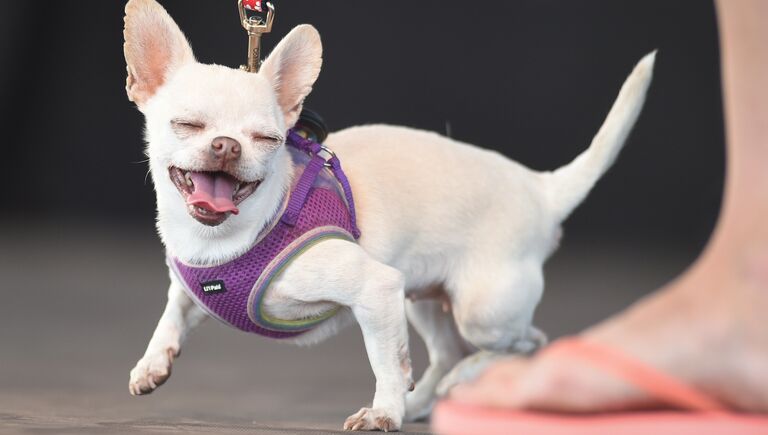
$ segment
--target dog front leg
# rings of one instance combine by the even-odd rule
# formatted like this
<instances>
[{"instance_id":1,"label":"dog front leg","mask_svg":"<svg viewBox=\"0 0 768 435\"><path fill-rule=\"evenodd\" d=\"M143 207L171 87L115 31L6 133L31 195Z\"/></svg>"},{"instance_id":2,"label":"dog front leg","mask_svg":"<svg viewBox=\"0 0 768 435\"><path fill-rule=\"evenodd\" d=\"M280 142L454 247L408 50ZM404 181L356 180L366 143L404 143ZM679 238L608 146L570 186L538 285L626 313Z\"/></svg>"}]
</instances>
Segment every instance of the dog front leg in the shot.
<instances>
[{"instance_id":1,"label":"dog front leg","mask_svg":"<svg viewBox=\"0 0 768 435\"><path fill-rule=\"evenodd\" d=\"M344 430L370 430L395 431L400 429L405 411L404 403L406 391L413 388L404 305L404 279L399 271L375 262L368 269L362 290L351 307L352 311L360 326L370 363L376 379L376 390L371 408L363 408L348 418L344 425Z\"/></svg>"},{"instance_id":2,"label":"dog front leg","mask_svg":"<svg viewBox=\"0 0 768 435\"><path fill-rule=\"evenodd\" d=\"M170 377L173 360L180 354L181 345L188 333L202 322L207 316L185 293L173 275L168 293L168 301L163 314L160 319L144 355L130 372L129 392L133 395L140 395L149 394L166 381Z\"/></svg>"},{"instance_id":3,"label":"dog front leg","mask_svg":"<svg viewBox=\"0 0 768 435\"><path fill-rule=\"evenodd\" d=\"M404 304L404 277L399 271L380 262L373 258L357 244L342 240L331 239L317 244L298 257L272 285L265 304L269 310L270 297L275 298L276 305L286 299L309 303L330 302L349 308L360 326L371 367L376 379L376 389L371 407L361 409L345 421L344 430L379 430L390 431L399 430L404 416L406 391L413 385L408 347L408 335Z\"/></svg>"}]
</instances>

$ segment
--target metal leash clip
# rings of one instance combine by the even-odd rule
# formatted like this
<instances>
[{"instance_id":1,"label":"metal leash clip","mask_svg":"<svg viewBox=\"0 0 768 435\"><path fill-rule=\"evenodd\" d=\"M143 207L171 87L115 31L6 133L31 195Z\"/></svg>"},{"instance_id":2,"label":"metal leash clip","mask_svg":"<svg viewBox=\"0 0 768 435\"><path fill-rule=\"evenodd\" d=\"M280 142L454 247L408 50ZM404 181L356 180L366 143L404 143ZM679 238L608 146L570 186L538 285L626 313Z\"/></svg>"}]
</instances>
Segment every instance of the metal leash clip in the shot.
<instances>
[{"instance_id":1,"label":"metal leash clip","mask_svg":"<svg viewBox=\"0 0 768 435\"><path fill-rule=\"evenodd\" d=\"M249 39L248 50L248 58L247 65L240 66L242 70L253 73L258 73L261 63L261 35L271 32L275 14L274 5L270 2L263 2L260 0L238 0L238 5L242 27L247 31ZM258 15L254 14L249 16L248 11L263 12L262 3L266 3L267 10L265 19Z\"/></svg>"}]
</instances>

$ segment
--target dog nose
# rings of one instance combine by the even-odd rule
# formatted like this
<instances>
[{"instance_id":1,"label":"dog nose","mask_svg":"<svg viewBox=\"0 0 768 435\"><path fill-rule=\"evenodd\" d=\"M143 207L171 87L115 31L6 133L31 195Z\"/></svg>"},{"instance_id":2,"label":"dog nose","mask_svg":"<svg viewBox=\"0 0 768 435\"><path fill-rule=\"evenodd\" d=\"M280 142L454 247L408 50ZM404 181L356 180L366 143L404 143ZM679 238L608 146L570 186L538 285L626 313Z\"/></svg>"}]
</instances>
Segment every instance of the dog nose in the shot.
<instances>
[{"instance_id":1,"label":"dog nose","mask_svg":"<svg viewBox=\"0 0 768 435\"><path fill-rule=\"evenodd\" d=\"M212 141L211 146L212 151L215 157L227 160L231 160L238 159L241 154L241 146L238 141L228 137L217 137Z\"/></svg>"}]
</instances>

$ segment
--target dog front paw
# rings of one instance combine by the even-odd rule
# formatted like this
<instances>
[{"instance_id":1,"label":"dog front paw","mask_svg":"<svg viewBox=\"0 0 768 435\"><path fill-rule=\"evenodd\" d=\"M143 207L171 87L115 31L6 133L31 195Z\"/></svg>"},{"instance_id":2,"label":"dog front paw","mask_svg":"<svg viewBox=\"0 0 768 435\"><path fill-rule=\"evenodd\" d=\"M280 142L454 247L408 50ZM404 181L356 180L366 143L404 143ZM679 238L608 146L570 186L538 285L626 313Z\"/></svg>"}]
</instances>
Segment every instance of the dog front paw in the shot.
<instances>
[{"instance_id":1,"label":"dog front paw","mask_svg":"<svg viewBox=\"0 0 768 435\"><path fill-rule=\"evenodd\" d=\"M382 409L362 408L356 413L346 419L343 428L346 431L377 431L392 432L399 431L402 423L402 417L396 415L395 413Z\"/></svg>"},{"instance_id":2,"label":"dog front paw","mask_svg":"<svg viewBox=\"0 0 768 435\"><path fill-rule=\"evenodd\" d=\"M144 356L130 372L129 390L131 395L135 396L148 394L152 392L167 381L171 374L171 369L174 355L177 353L169 349L167 352Z\"/></svg>"}]
</instances>

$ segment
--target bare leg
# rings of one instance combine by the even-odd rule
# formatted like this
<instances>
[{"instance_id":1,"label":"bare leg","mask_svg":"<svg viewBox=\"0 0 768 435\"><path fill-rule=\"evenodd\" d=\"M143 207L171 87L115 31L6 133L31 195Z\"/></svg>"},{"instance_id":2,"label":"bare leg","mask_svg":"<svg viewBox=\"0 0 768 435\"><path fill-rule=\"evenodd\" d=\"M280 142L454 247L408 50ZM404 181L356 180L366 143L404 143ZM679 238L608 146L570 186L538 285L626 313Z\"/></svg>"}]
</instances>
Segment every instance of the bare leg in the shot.
<instances>
[{"instance_id":1,"label":"bare leg","mask_svg":"<svg viewBox=\"0 0 768 435\"><path fill-rule=\"evenodd\" d=\"M139 395L148 394L164 383L170 377L172 364L175 358L179 355L182 343L190 331L200 324L207 316L184 292L178 283L173 278L168 293L168 301L164 312L160 319L144 355L138 362L130 374L129 390L132 395Z\"/></svg>"},{"instance_id":2,"label":"bare leg","mask_svg":"<svg viewBox=\"0 0 768 435\"><path fill-rule=\"evenodd\" d=\"M768 412L768 339L764 310L768 305L768 25L768 2L761 0L718 0L723 60L723 75L728 157L725 195L720 220L708 246L696 262L674 282L620 314L584 332L582 337L611 346L683 380L737 409L758 412ZM562 360L556 354L546 354L532 359L511 359L494 365L475 383L454 388L452 396L457 400L490 406L567 411L599 411L642 407L654 404L649 396L624 382L589 366Z\"/></svg>"}]
</instances>

